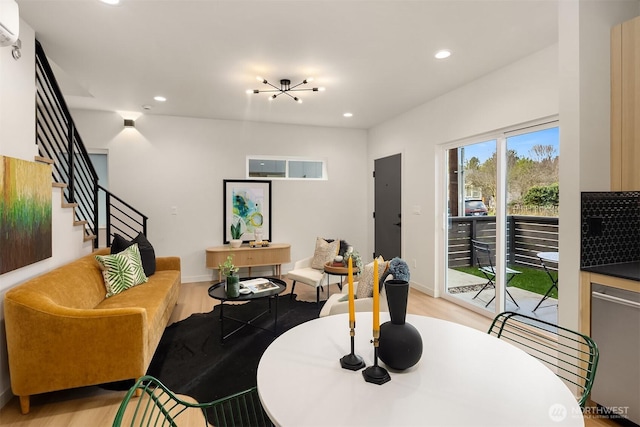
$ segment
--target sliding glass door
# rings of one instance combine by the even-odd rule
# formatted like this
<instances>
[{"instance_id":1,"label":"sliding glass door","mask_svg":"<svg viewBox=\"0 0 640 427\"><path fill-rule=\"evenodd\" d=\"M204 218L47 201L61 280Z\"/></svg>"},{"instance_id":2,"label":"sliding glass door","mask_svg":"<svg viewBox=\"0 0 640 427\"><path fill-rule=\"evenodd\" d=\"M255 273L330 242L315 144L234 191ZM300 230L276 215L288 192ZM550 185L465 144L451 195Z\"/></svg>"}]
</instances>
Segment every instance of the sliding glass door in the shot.
<instances>
[{"instance_id":1,"label":"sliding glass door","mask_svg":"<svg viewBox=\"0 0 640 427\"><path fill-rule=\"evenodd\" d=\"M506 310L513 310L538 316L553 321L557 319L558 220L557 213L559 192L558 183L558 132L557 121L520 130L496 133L495 137L469 141L446 149L446 174L447 229L445 239L446 263L444 293L445 297L470 308L491 315Z\"/></svg>"}]
</instances>

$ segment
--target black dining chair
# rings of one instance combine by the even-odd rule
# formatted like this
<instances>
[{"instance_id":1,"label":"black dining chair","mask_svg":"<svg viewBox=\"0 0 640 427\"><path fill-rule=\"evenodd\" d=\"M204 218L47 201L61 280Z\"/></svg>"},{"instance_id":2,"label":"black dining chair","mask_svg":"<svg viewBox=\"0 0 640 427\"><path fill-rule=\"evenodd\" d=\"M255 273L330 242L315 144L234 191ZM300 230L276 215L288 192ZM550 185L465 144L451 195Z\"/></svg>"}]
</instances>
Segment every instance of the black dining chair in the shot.
<instances>
[{"instance_id":1,"label":"black dining chair","mask_svg":"<svg viewBox=\"0 0 640 427\"><path fill-rule=\"evenodd\" d=\"M576 398L583 409L590 394L595 378L599 357L599 351L595 342L588 336L537 318L513 312L504 312L497 315L493 321L488 333L513 344L539 360L549 368L569 386L574 385L578 391Z\"/></svg>"},{"instance_id":2,"label":"black dining chair","mask_svg":"<svg viewBox=\"0 0 640 427\"><path fill-rule=\"evenodd\" d=\"M471 241L475 254L478 268L487 280L487 281L472 299L474 299L485 289L492 286L495 290L495 283L494 281L496 274L494 266L494 259L489 244L487 243L472 239ZM514 276L522 272L507 267L506 270L507 277L506 286L508 286ZM516 306L519 307L513 296L511 294L507 288L506 292ZM495 295L485 305L486 308L495 299Z\"/></svg>"}]
</instances>

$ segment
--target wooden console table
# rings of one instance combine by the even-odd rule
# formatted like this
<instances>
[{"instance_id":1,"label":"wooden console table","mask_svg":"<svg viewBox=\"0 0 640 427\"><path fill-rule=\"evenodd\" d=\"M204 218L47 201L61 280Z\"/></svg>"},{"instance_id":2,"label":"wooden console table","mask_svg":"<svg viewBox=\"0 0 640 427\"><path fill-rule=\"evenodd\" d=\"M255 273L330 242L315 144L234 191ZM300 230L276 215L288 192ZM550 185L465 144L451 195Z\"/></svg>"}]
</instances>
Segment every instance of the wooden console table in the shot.
<instances>
[{"instance_id":1,"label":"wooden console table","mask_svg":"<svg viewBox=\"0 0 640 427\"><path fill-rule=\"evenodd\" d=\"M218 269L219 264L223 263L229 255L233 255L233 264L239 267L248 267L249 271L249 276L251 276L251 268L257 266L275 266L275 276L281 278L281 265L290 262L290 244L272 243L267 247L258 247L254 248L244 245L238 248L232 248L228 245L215 247L206 248L206 267L212 269ZM222 280L222 278L219 271L219 280Z\"/></svg>"}]
</instances>

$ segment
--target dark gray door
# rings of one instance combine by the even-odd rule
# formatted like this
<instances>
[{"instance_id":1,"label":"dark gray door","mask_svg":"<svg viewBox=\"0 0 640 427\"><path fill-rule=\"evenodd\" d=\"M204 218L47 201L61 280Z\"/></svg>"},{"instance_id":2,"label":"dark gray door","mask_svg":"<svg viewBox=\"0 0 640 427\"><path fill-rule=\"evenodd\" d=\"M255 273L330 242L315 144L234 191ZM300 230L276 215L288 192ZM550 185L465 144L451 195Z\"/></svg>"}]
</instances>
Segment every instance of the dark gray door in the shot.
<instances>
[{"instance_id":1,"label":"dark gray door","mask_svg":"<svg viewBox=\"0 0 640 427\"><path fill-rule=\"evenodd\" d=\"M401 153L391 156L374 160L374 207L375 257L382 255L385 260L389 260L394 257L401 257Z\"/></svg>"}]
</instances>

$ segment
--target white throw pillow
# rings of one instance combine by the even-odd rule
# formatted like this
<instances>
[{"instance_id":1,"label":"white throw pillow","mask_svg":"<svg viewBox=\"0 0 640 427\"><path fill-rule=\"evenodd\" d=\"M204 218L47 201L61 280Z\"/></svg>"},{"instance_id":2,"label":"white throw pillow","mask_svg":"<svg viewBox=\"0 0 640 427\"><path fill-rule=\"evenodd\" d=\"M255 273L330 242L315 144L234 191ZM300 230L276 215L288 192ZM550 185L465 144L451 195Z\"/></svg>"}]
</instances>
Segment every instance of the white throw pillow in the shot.
<instances>
[{"instance_id":1,"label":"white throw pillow","mask_svg":"<svg viewBox=\"0 0 640 427\"><path fill-rule=\"evenodd\" d=\"M341 240L337 239L330 243L324 239L319 237L316 240L315 250L313 259L311 265L312 268L320 270L323 270L326 263L333 261L335 257L338 253L340 245L340 241Z\"/></svg>"},{"instance_id":2,"label":"white throw pillow","mask_svg":"<svg viewBox=\"0 0 640 427\"><path fill-rule=\"evenodd\" d=\"M378 282L388 267L388 262L385 261L381 255L377 259L364 266L362 274L359 279L355 297L358 299L363 298L368 298L373 296L374 276L374 262L378 262Z\"/></svg>"}]
</instances>

